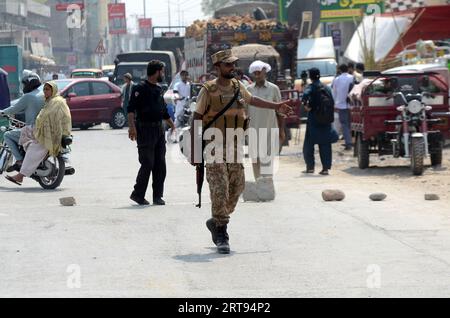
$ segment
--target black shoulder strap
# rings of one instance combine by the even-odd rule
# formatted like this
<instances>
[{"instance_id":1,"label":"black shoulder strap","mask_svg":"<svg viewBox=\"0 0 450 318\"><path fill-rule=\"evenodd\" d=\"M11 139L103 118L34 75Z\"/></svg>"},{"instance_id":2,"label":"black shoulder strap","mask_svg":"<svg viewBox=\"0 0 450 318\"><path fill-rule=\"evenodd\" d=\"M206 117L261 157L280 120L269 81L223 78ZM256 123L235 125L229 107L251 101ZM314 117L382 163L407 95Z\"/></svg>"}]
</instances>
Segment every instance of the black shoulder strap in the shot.
<instances>
[{"instance_id":1,"label":"black shoulder strap","mask_svg":"<svg viewBox=\"0 0 450 318\"><path fill-rule=\"evenodd\" d=\"M205 131L211 127L230 107L234 104L238 97L240 93L240 84L238 83L236 92L232 99L220 112L216 114L212 120L204 127L204 131ZM233 84L235 87L234 83Z\"/></svg>"}]
</instances>

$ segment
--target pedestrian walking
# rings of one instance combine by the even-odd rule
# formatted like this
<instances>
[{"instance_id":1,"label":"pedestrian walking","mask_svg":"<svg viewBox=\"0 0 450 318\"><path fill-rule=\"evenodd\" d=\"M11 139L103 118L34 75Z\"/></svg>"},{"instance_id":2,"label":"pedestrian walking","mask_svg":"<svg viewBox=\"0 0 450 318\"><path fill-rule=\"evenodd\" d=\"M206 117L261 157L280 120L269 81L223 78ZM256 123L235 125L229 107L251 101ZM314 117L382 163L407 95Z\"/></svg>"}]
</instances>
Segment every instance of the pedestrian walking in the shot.
<instances>
[{"instance_id":1,"label":"pedestrian walking","mask_svg":"<svg viewBox=\"0 0 450 318\"><path fill-rule=\"evenodd\" d=\"M353 62L349 62L347 65L348 69L348 71L347 71L350 75L354 75L355 68L355 64Z\"/></svg>"},{"instance_id":2,"label":"pedestrian walking","mask_svg":"<svg viewBox=\"0 0 450 318\"><path fill-rule=\"evenodd\" d=\"M341 126L345 141L345 150L349 151L353 148L353 143L351 133L351 128L350 111L348 99L349 92L350 92L354 84L354 77L348 73L348 65L343 64L338 67L341 73L334 81L333 84L333 95L335 102L335 107L338 111L339 117L340 126Z\"/></svg>"},{"instance_id":3,"label":"pedestrian walking","mask_svg":"<svg viewBox=\"0 0 450 318\"><path fill-rule=\"evenodd\" d=\"M122 106L124 114L128 114L128 108L133 88L135 84L132 79L132 75L130 73L126 73L123 78L125 83L121 88Z\"/></svg>"},{"instance_id":4,"label":"pedestrian walking","mask_svg":"<svg viewBox=\"0 0 450 318\"><path fill-rule=\"evenodd\" d=\"M357 63L356 66L355 70L353 74L355 81L355 85L362 83L362 82L364 78L365 65L362 63Z\"/></svg>"},{"instance_id":5,"label":"pedestrian walking","mask_svg":"<svg viewBox=\"0 0 450 318\"><path fill-rule=\"evenodd\" d=\"M339 137L332 125L334 118L334 102L330 88L320 82L320 71L316 68L312 68L309 72L309 76L312 84L307 87L303 95L302 101L308 113L307 128L305 135L303 150L304 159L307 167L305 173L311 174L315 172L315 145L319 145L319 150L322 167L321 175L329 175L329 171L332 167L332 144L337 142ZM329 121L321 122L317 115L315 115L322 109L329 113Z\"/></svg>"},{"instance_id":6,"label":"pedestrian walking","mask_svg":"<svg viewBox=\"0 0 450 318\"><path fill-rule=\"evenodd\" d=\"M249 142L250 153L257 153L257 158L251 158L257 161L253 163L253 172L256 181L261 177L272 178L273 172L273 158L279 149L272 149L272 133L274 129L283 128L283 118L281 114L277 114L275 110L271 109L263 109L249 105L248 110L249 117L251 118L250 127L256 130L258 138ZM281 101L281 93L279 87L271 82L267 81L267 75L271 70L271 66L263 61L254 61L249 68L249 72L253 77L255 82L246 88L253 96L277 103ZM259 132L263 129L267 131L266 149L260 149L260 136ZM281 144L283 144L285 136L284 130L277 130L280 132L274 137L279 139Z\"/></svg>"},{"instance_id":7,"label":"pedestrian walking","mask_svg":"<svg viewBox=\"0 0 450 318\"><path fill-rule=\"evenodd\" d=\"M147 205L151 204L145 198L150 177L152 174L153 184L153 203L156 205L166 205L163 199L164 189L164 184L166 176L166 163L165 159L166 151L166 141L162 121L164 120L171 128L173 134L175 131L175 126L167 111L167 107L163 98L163 90L159 83L163 82L165 64L157 60L153 60L148 64L147 71L148 78L133 88L130 101L128 108L129 138L133 141L137 141L139 160L141 166L136 180L136 184L132 193L130 199L141 205Z\"/></svg>"},{"instance_id":8,"label":"pedestrian walking","mask_svg":"<svg viewBox=\"0 0 450 318\"><path fill-rule=\"evenodd\" d=\"M238 58L232 55L231 50L224 50L210 56L219 78L205 83L199 94L193 122L191 129L191 134L193 138L192 145L194 144L197 120L203 122L203 126L213 123L213 127L222 132L222 138L215 137L207 143L210 149L210 144L216 148L223 147L223 157L213 163L206 159L206 174L210 189L212 205L212 218L208 220L206 224L212 235L212 239L221 254L230 254L230 249L227 228L230 219L230 215L234 212L240 196L245 188L245 182L244 167L241 159L227 153L230 149L238 154L238 146L234 137L231 145L227 144L226 134L230 133L229 129L245 129L248 121L248 105L269 109L274 109L283 113L290 112L291 108L282 102L276 103L264 100L251 95L242 83L235 79L235 69ZM195 150L193 146L191 162L194 166L201 163L195 161ZM203 149L201 155L203 161Z\"/></svg>"}]
</instances>

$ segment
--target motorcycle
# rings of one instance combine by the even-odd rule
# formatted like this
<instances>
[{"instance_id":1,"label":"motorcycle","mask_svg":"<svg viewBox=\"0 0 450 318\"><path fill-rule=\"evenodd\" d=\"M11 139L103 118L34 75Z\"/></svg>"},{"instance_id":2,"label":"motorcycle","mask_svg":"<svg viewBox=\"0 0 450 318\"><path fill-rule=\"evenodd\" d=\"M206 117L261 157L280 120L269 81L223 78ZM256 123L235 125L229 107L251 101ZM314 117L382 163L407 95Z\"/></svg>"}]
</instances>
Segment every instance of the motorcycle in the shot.
<instances>
[{"instance_id":1,"label":"motorcycle","mask_svg":"<svg viewBox=\"0 0 450 318\"><path fill-rule=\"evenodd\" d=\"M184 101L183 109L181 113L177 115L176 120L177 129L177 133L173 135L169 135L169 126L166 127L166 139L172 143L178 143L182 141L183 135L185 131L189 130L192 122L194 110L195 108L196 97L192 98L188 98L184 97L181 101Z\"/></svg>"},{"instance_id":2,"label":"motorcycle","mask_svg":"<svg viewBox=\"0 0 450 318\"><path fill-rule=\"evenodd\" d=\"M180 129L184 128L185 127L190 126L192 118L193 112L191 107L191 103L192 103L191 99L185 97L180 101L184 102L183 108L183 112L177 116L177 121Z\"/></svg>"},{"instance_id":3,"label":"motorcycle","mask_svg":"<svg viewBox=\"0 0 450 318\"><path fill-rule=\"evenodd\" d=\"M431 94L424 92L420 94L408 94L405 96L402 92L398 92L393 95L396 108L401 114L394 120L386 120L384 125L395 125L397 131L389 132L393 136L391 140L394 158L402 157L411 159L411 168L414 175L422 175L424 170L424 159L430 157L432 166L440 165L442 163L443 143L443 136L439 130L430 130L431 126L441 123L441 119L437 118L432 118L431 110L434 108L424 103L425 98L433 97Z\"/></svg>"},{"instance_id":4,"label":"motorcycle","mask_svg":"<svg viewBox=\"0 0 450 318\"><path fill-rule=\"evenodd\" d=\"M61 153L56 156L48 156L44 159L30 178L38 182L43 189L49 190L53 190L59 187L63 180L64 176L75 175L75 169L69 165L68 155L71 151L70 146L73 141L73 136L64 136L61 141L62 149ZM7 169L13 165L13 154L4 141L0 145L0 175L7 171ZM10 125L0 127L0 131L5 132L25 127L25 123L10 117L11 116L5 116L8 120ZM21 152L25 153L24 148L20 148Z\"/></svg>"}]
</instances>

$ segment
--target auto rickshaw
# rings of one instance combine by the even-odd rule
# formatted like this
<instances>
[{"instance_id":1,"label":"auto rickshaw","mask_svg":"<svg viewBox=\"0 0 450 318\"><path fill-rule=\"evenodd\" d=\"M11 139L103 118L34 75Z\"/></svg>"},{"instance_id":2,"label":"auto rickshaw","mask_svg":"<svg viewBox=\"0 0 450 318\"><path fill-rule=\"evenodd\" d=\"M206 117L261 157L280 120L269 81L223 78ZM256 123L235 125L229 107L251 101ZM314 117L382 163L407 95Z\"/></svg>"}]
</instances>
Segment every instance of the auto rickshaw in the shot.
<instances>
[{"instance_id":1,"label":"auto rickshaw","mask_svg":"<svg viewBox=\"0 0 450 318\"><path fill-rule=\"evenodd\" d=\"M370 162L370 154L391 155L397 158L401 157L411 159L411 169L414 175L421 175L424 170L424 160L430 158L432 167L442 164L442 158L444 141L450 138L449 111L449 84L448 69L438 65L412 65L393 69L377 74L354 87L349 96L351 103L351 128L356 141L355 155L358 159L358 165L360 169L368 169Z\"/></svg>"}]
</instances>

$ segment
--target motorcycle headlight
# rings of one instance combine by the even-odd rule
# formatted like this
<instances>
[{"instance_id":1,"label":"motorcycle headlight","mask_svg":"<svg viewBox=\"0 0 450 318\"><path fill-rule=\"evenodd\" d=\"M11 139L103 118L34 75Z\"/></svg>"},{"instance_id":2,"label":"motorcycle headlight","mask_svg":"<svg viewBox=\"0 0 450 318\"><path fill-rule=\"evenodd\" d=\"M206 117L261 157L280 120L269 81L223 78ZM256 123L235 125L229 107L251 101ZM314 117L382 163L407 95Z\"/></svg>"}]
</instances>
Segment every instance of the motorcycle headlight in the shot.
<instances>
[{"instance_id":1,"label":"motorcycle headlight","mask_svg":"<svg viewBox=\"0 0 450 318\"><path fill-rule=\"evenodd\" d=\"M423 107L421 102L417 100L413 100L409 102L408 107L408 111L413 114L415 114L419 113L422 109Z\"/></svg>"}]
</instances>

